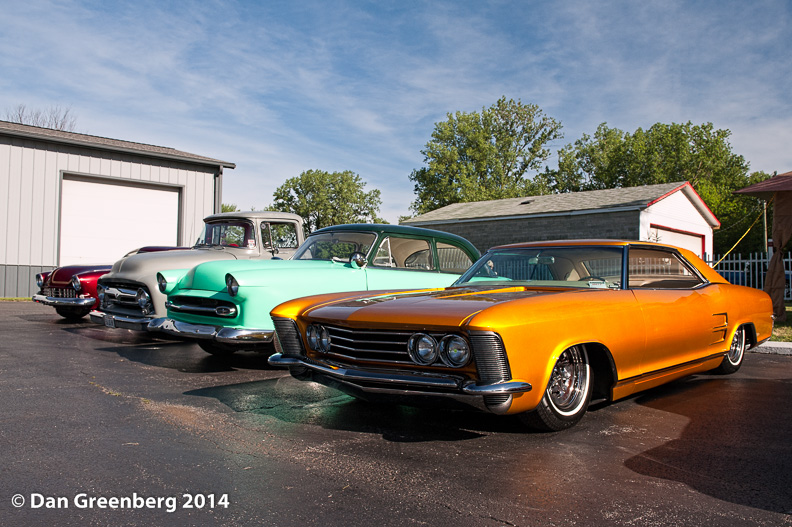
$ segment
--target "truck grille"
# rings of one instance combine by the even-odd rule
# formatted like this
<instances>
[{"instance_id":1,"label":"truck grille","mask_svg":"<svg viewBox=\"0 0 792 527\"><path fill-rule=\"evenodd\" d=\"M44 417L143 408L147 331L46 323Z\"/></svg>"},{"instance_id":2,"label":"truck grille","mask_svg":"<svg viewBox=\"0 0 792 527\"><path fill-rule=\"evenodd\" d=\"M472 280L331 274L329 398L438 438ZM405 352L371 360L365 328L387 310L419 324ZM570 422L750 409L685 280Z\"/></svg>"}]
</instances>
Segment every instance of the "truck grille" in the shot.
<instances>
[{"instance_id":1,"label":"truck grille","mask_svg":"<svg viewBox=\"0 0 792 527\"><path fill-rule=\"evenodd\" d=\"M77 298L77 292L73 288L43 287L41 293L45 296L57 298Z\"/></svg>"},{"instance_id":2,"label":"truck grille","mask_svg":"<svg viewBox=\"0 0 792 527\"><path fill-rule=\"evenodd\" d=\"M135 286L135 284L120 284L100 282L100 285L105 288L104 293L104 299L101 306L102 311L113 312L114 308L120 310L124 314L129 315L133 314L143 316L142 308L137 303L136 297L138 289L142 288L148 292L148 289L143 285Z\"/></svg>"}]
</instances>

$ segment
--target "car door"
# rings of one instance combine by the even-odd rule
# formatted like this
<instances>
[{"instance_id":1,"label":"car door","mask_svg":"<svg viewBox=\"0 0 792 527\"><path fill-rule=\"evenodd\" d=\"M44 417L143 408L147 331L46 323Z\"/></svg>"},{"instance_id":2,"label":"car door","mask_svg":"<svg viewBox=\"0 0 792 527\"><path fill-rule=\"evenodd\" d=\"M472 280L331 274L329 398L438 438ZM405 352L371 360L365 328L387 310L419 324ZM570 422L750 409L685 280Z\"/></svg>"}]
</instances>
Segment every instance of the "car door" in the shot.
<instances>
[{"instance_id":1,"label":"car door","mask_svg":"<svg viewBox=\"0 0 792 527\"><path fill-rule=\"evenodd\" d=\"M438 268L432 239L392 235L383 238L366 267L368 290L391 289L410 289L444 287L449 286L458 278L459 274L448 272L441 272Z\"/></svg>"},{"instance_id":2,"label":"car door","mask_svg":"<svg viewBox=\"0 0 792 527\"><path fill-rule=\"evenodd\" d=\"M727 319L722 301L721 286L707 282L673 250L641 247L630 247L629 254L628 282L641 310L645 325L645 346L641 369L642 373L649 373L700 359L721 351L726 334Z\"/></svg>"}]
</instances>

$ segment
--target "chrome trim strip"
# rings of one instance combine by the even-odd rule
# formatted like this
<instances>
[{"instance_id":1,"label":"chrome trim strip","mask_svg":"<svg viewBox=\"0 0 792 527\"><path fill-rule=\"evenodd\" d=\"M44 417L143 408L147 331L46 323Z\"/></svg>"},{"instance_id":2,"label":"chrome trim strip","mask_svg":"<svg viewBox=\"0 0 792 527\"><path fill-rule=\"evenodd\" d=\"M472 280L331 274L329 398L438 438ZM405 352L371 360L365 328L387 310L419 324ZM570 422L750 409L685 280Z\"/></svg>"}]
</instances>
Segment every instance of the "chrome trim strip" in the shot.
<instances>
[{"instance_id":1,"label":"chrome trim strip","mask_svg":"<svg viewBox=\"0 0 792 527\"><path fill-rule=\"evenodd\" d=\"M508 381L491 384L478 384L474 381L464 381L461 377L449 375L425 373L397 374L373 372L347 368L335 368L323 365L307 359L300 359L292 357L285 357L281 354L277 353L269 357L268 361L272 366L303 367L343 381L371 381L397 385L460 390L467 395L511 394L529 392L533 387L528 383L517 380ZM359 386L364 392L368 388Z\"/></svg>"},{"instance_id":2,"label":"chrome trim strip","mask_svg":"<svg viewBox=\"0 0 792 527\"><path fill-rule=\"evenodd\" d=\"M53 297L37 294L32 296L31 300L45 305L59 307L91 307L96 302L96 298L91 297L89 298Z\"/></svg>"}]
</instances>

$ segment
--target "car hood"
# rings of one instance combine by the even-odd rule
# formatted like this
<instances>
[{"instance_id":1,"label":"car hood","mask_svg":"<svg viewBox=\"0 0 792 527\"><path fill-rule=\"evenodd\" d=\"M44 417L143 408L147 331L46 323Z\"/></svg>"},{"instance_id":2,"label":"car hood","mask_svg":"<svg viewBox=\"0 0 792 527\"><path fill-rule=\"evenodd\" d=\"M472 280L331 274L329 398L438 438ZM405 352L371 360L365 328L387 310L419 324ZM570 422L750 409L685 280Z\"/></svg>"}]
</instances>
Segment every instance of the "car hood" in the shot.
<instances>
[{"instance_id":1,"label":"car hood","mask_svg":"<svg viewBox=\"0 0 792 527\"><path fill-rule=\"evenodd\" d=\"M68 284L74 275L78 274L95 272L104 274L110 271L111 267L110 265L71 265L57 268L50 273L48 280L52 285L61 284Z\"/></svg>"},{"instance_id":2,"label":"car hood","mask_svg":"<svg viewBox=\"0 0 792 527\"><path fill-rule=\"evenodd\" d=\"M395 292L383 295L359 297L332 302L312 308L306 314L312 318L343 321L356 326L370 324L385 326L403 325L434 326L460 326L484 310L489 310L510 302L533 302L543 297L574 294L581 291L574 289L534 289L523 287L461 286L426 292Z\"/></svg>"},{"instance_id":3,"label":"car hood","mask_svg":"<svg viewBox=\"0 0 792 527\"><path fill-rule=\"evenodd\" d=\"M211 291L224 291L226 287L225 278L227 274L233 275L240 285L264 286L284 279L280 273L286 271L313 272L334 269L345 266L351 268L349 263L336 262L321 260L239 260L232 262L207 262L196 266L189 271L179 283L179 289L191 289ZM271 273L279 272L278 278L268 279Z\"/></svg>"},{"instance_id":4,"label":"car hood","mask_svg":"<svg viewBox=\"0 0 792 527\"><path fill-rule=\"evenodd\" d=\"M193 249L133 254L114 263L111 273L113 278L121 278L136 280L143 276L152 276L157 272L162 270L191 268L202 262L217 260L235 260L234 254L221 248L208 248L204 249Z\"/></svg>"}]
</instances>

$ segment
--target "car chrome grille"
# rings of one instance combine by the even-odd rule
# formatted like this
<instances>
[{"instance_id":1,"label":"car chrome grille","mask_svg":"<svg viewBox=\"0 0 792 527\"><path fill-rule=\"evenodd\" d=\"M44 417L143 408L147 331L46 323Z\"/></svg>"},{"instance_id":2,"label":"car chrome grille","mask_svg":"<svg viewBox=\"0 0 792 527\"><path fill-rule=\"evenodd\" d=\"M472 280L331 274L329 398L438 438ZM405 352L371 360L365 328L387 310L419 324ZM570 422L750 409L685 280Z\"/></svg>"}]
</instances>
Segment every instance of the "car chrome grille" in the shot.
<instances>
[{"instance_id":1,"label":"car chrome grille","mask_svg":"<svg viewBox=\"0 0 792 527\"><path fill-rule=\"evenodd\" d=\"M72 288L43 287L42 290L42 295L55 298L77 298L77 292Z\"/></svg>"},{"instance_id":2,"label":"car chrome grille","mask_svg":"<svg viewBox=\"0 0 792 527\"><path fill-rule=\"evenodd\" d=\"M416 332L410 331L401 331L341 328L341 327L324 325L330 334L330 351L324 354L325 356L343 360L348 360L403 364L416 365L409 357L407 346L408 340ZM427 333L439 341L447 333Z\"/></svg>"},{"instance_id":3,"label":"car chrome grille","mask_svg":"<svg viewBox=\"0 0 792 527\"><path fill-rule=\"evenodd\" d=\"M166 305L170 310L182 313L197 315L228 318L233 318L238 314L238 310L235 304L231 302L209 298L189 296L179 296L169 297L168 301Z\"/></svg>"},{"instance_id":4,"label":"car chrome grille","mask_svg":"<svg viewBox=\"0 0 792 527\"><path fill-rule=\"evenodd\" d=\"M137 301L137 292L140 287L148 293L148 288L141 284L137 287L135 284L104 282L100 282L100 286L104 287L104 298L101 307L102 310L110 312L115 308L123 309L124 314L138 314L142 316L143 312Z\"/></svg>"}]
</instances>

